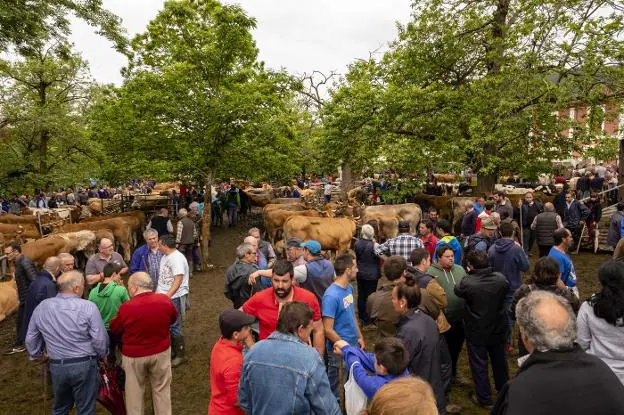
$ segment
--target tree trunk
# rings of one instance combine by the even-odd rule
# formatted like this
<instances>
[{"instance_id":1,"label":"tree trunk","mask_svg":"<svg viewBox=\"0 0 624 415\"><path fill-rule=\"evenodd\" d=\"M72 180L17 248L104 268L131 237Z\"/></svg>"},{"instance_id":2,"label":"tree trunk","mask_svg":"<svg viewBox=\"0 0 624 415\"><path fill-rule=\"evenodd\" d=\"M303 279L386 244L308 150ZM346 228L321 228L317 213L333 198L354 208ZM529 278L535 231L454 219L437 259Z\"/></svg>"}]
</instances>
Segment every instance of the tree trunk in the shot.
<instances>
[{"instance_id":1,"label":"tree trunk","mask_svg":"<svg viewBox=\"0 0 624 415\"><path fill-rule=\"evenodd\" d=\"M497 173L491 173L487 174L477 173L477 185L473 193L473 194L480 195L487 193L493 192L494 190L497 179Z\"/></svg>"},{"instance_id":2,"label":"tree trunk","mask_svg":"<svg viewBox=\"0 0 624 415\"><path fill-rule=\"evenodd\" d=\"M619 171L618 176L618 186L624 185L624 140L620 140L619 143L618 167ZM619 186L618 195L618 200L624 200L624 188Z\"/></svg>"},{"instance_id":3,"label":"tree trunk","mask_svg":"<svg viewBox=\"0 0 624 415\"><path fill-rule=\"evenodd\" d=\"M212 198L212 187L214 175L211 171L205 179L205 186L204 207L202 215L202 222L200 239L201 251L201 268L203 272L207 270L209 254L209 245L211 234L211 216L212 204L211 206Z\"/></svg>"},{"instance_id":4,"label":"tree trunk","mask_svg":"<svg viewBox=\"0 0 624 415\"><path fill-rule=\"evenodd\" d=\"M350 163L344 162L341 167L342 176L341 191L341 199L347 200L347 192L355 187L355 182L359 179L359 175L352 170Z\"/></svg>"}]
</instances>

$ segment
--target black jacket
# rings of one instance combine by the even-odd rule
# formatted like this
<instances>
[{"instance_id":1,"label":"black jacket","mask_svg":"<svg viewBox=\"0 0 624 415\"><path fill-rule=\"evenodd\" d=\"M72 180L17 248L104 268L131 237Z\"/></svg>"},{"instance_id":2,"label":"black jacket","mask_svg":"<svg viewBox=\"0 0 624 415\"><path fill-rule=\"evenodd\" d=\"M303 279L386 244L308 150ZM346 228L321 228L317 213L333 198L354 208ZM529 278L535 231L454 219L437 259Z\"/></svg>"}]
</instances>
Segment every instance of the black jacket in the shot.
<instances>
[{"instance_id":1,"label":"black jacket","mask_svg":"<svg viewBox=\"0 0 624 415\"><path fill-rule=\"evenodd\" d=\"M15 259L15 279L17 287L18 295L19 300L21 304L25 304L28 293L28 290L31 283L35 278L37 274L34 266L31 260L22 254L19 259Z\"/></svg>"},{"instance_id":2,"label":"black jacket","mask_svg":"<svg viewBox=\"0 0 624 415\"><path fill-rule=\"evenodd\" d=\"M574 199L571 203L569 209L566 203L564 208L564 212L563 223L566 228L577 228L580 224L581 221L587 219L590 213L589 209L582 203Z\"/></svg>"},{"instance_id":3,"label":"black jacket","mask_svg":"<svg viewBox=\"0 0 624 415\"><path fill-rule=\"evenodd\" d=\"M31 283L28 292L25 304L24 317L25 326L28 327L32 315L36 307L44 300L53 297L57 295L57 286L51 275L48 271L42 270Z\"/></svg>"},{"instance_id":4,"label":"black jacket","mask_svg":"<svg viewBox=\"0 0 624 415\"><path fill-rule=\"evenodd\" d=\"M559 351L535 352L522 364L515 378L509 381L499 393L491 415L559 414L574 415L607 415L624 414L624 387L618 378L602 360L581 350L578 346L573 348Z\"/></svg>"},{"instance_id":5,"label":"black jacket","mask_svg":"<svg viewBox=\"0 0 624 415\"><path fill-rule=\"evenodd\" d=\"M258 270L258 267L254 264L243 263L240 259L238 259L226 270L225 277L225 287L224 292L225 296L233 302L233 308L240 308L251 296L259 287L259 279L257 279L257 284L253 287L248 284L248 278L250 274Z\"/></svg>"},{"instance_id":6,"label":"black jacket","mask_svg":"<svg viewBox=\"0 0 624 415\"><path fill-rule=\"evenodd\" d=\"M471 271L455 286L454 291L457 296L465 300L464 322L466 337L472 344L480 346L502 344L506 341L507 331L505 301L509 286L508 280L500 273L494 272L492 268Z\"/></svg>"}]
</instances>

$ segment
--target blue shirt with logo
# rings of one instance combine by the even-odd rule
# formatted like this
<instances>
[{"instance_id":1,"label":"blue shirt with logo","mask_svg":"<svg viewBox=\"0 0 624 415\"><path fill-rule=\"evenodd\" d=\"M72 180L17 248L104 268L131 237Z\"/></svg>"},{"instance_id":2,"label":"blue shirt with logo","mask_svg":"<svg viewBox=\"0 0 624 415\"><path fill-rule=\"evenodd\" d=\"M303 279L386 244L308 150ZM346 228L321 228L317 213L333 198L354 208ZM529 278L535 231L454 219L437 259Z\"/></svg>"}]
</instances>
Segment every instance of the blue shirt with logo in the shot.
<instances>
[{"instance_id":1,"label":"blue shirt with logo","mask_svg":"<svg viewBox=\"0 0 624 415\"><path fill-rule=\"evenodd\" d=\"M326 290L323 296L322 303L322 316L334 319L334 331L344 340L348 342L350 346L358 347L358 341L354 302L353 287L349 284L346 289L333 282Z\"/></svg>"}]
</instances>

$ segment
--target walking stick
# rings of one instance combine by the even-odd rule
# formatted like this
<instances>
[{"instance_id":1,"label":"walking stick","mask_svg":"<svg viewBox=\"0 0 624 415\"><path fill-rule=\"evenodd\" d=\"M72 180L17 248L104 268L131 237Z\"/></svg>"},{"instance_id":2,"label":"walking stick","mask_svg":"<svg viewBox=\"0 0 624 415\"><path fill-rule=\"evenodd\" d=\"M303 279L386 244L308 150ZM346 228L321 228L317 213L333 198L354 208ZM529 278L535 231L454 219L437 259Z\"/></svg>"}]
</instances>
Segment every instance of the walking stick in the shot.
<instances>
[{"instance_id":1,"label":"walking stick","mask_svg":"<svg viewBox=\"0 0 624 415\"><path fill-rule=\"evenodd\" d=\"M521 199L519 202L519 218L520 224L519 229L520 227L520 240L521 246L523 249L524 251L524 247L523 228L523 220L522 216L524 215L522 214L523 208L522 210L523 203Z\"/></svg>"},{"instance_id":2,"label":"walking stick","mask_svg":"<svg viewBox=\"0 0 624 415\"><path fill-rule=\"evenodd\" d=\"M345 403L344 376L344 369L343 358L340 356L338 356L339 360L339 389L340 405L341 413L346 413Z\"/></svg>"},{"instance_id":3,"label":"walking stick","mask_svg":"<svg viewBox=\"0 0 624 415\"><path fill-rule=\"evenodd\" d=\"M584 233L586 228L586 222L583 222L583 226L581 234L578 241L576 249L575 254L578 254L580 249L581 243L583 236Z\"/></svg>"},{"instance_id":4,"label":"walking stick","mask_svg":"<svg viewBox=\"0 0 624 415\"><path fill-rule=\"evenodd\" d=\"M47 365L48 367L47 362L45 362L41 364L41 365L43 384L43 397L42 395L43 401L43 412L42 410L43 415L45 415L49 412L48 404L47 399L48 401L48 380L47 378L48 374Z\"/></svg>"}]
</instances>

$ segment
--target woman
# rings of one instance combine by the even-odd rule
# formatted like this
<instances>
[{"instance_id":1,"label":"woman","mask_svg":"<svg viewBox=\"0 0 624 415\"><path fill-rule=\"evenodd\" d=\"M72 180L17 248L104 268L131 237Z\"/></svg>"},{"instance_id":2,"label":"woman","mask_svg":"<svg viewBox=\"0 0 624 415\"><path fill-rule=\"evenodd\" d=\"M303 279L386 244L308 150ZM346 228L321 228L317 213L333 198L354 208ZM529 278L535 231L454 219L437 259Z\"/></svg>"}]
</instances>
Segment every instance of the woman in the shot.
<instances>
[{"instance_id":1,"label":"woman","mask_svg":"<svg viewBox=\"0 0 624 415\"><path fill-rule=\"evenodd\" d=\"M561 276L558 262L550 257L546 256L538 259L535 264L534 271L534 276L529 279L526 284L521 285L515 293L512 302L510 310L510 318L515 321L515 314L516 306L520 300L528 295L531 291L538 290L550 291L566 299L571 305L575 313L578 313L580 305L578 299L570 289L566 287L561 280ZM520 358L528 353L520 337L518 342Z\"/></svg>"},{"instance_id":2,"label":"woman","mask_svg":"<svg viewBox=\"0 0 624 415\"><path fill-rule=\"evenodd\" d=\"M374 228L370 225L366 224L362 226L361 235L361 239L357 240L354 247L355 251L358 270L357 275L358 301L357 305L359 318L364 326L370 323L370 318L367 313L366 306L368 296L376 291L378 281L381 275L379 259L374 253L374 249L377 244L374 239Z\"/></svg>"},{"instance_id":3,"label":"woman","mask_svg":"<svg viewBox=\"0 0 624 415\"><path fill-rule=\"evenodd\" d=\"M581 348L602 359L624 383L624 263L609 260L601 266L598 273L599 280L602 286L602 290L594 295L587 301L583 303L580 309L577 321L577 342Z\"/></svg>"},{"instance_id":4,"label":"woman","mask_svg":"<svg viewBox=\"0 0 624 415\"><path fill-rule=\"evenodd\" d=\"M392 292L392 304L394 309L400 316L397 325L397 337L403 341L408 353L408 369L413 375L421 377L430 383L436 397L437 406L441 413L444 413L446 402L445 393L442 381L441 372L439 335L437 325L433 319L418 308L421 300L421 293L416 281L410 278L405 283L395 286Z\"/></svg>"},{"instance_id":5,"label":"woman","mask_svg":"<svg viewBox=\"0 0 624 415\"><path fill-rule=\"evenodd\" d=\"M409 377L399 379L395 380L383 386L375 395L370 405L368 410L362 412L362 415L437 415L438 411L436 407L434 396L430 387L426 382L419 378Z\"/></svg>"}]
</instances>

